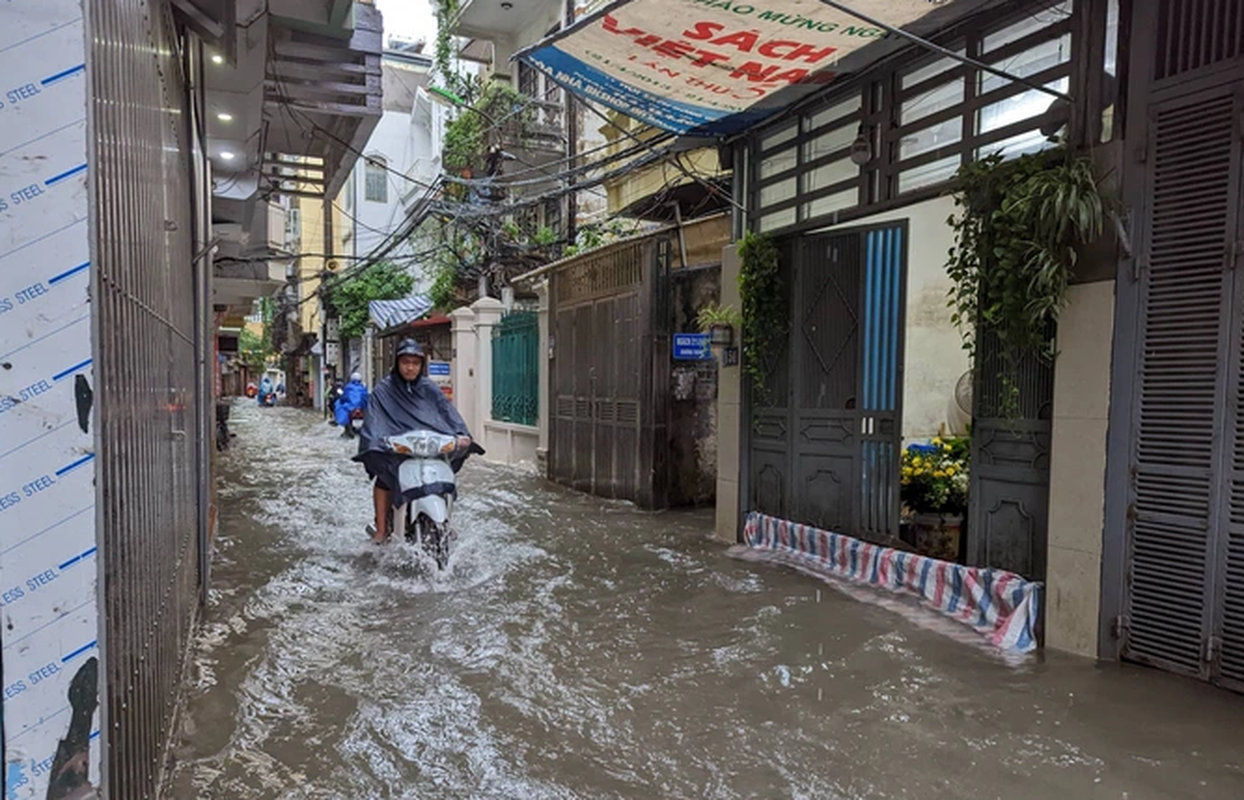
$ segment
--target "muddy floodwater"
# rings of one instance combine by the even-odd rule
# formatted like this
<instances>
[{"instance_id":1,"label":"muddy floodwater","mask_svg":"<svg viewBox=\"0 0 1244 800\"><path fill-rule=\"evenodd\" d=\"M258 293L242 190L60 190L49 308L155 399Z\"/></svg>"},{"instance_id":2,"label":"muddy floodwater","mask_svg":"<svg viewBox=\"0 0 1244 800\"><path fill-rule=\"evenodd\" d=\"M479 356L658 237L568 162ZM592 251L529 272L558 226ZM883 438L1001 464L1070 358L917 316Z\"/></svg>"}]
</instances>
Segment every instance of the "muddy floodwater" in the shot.
<instances>
[{"instance_id":1,"label":"muddy floodwater","mask_svg":"<svg viewBox=\"0 0 1244 800\"><path fill-rule=\"evenodd\" d=\"M460 545L444 575L405 544L373 549L365 541L371 495L361 467L347 460L354 446L314 413L238 403L233 412L234 448L221 456L220 523L210 597L194 658L167 797L228 799L503 798L1130 798L1244 798L1244 697L1141 668L1119 668L1053 655L1012 665L909 614L860 600L783 567L734 559L709 537L711 512L649 513L556 488L527 473L474 461L463 471L456 520Z\"/></svg>"}]
</instances>

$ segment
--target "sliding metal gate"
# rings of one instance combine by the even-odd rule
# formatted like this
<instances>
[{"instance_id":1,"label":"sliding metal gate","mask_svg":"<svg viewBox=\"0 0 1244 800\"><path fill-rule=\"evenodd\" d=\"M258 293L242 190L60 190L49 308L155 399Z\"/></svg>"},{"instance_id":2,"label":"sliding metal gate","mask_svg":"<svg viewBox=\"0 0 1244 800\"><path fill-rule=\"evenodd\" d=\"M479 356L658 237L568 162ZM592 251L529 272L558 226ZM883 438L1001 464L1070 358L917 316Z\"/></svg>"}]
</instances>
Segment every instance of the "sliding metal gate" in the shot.
<instances>
[{"instance_id":1,"label":"sliding metal gate","mask_svg":"<svg viewBox=\"0 0 1244 800\"><path fill-rule=\"evenodd\" d=\"M668 243L660 237L613 245L560 267L551 280L553 354L550 372L553 401L549 475L558 482L584 492L633 501L645 508L664 508L668 497L667 470L668 437L666 427L669 352L667 283L669 264Z\"/></svg>"},{"instance_id":2,"label":"sliding metal gate","mask_svg":"<svg viewBox=\"0 0 1244 800\"><path fill-rule=\"evenodd\" d=\"M1128 372L1116 368L1112 426L1128 424L1127 459L1112 449L1112 486L1126 486L1126 508L1107 507L1106 591L1122 595L1121 611L1108 632L1123 657L1244 690L1244 315L1244 8L1189 0L1137 5L1133 41L1132 109L1127 132L1144 146L1135 147L1127 199L1137 213L1137 253L1119 279L1119 346L1115 358ZM1121 527L1125 570L1120 575L1112 566L1109 544ZM1115 459L1128 464L1122 475ZM1220 14L1205 13L1213 4Z\"/></svg>"},{"instance_id":3,"label":"sliding metal gate","mask_svg":"<svg viewBox=\"0 0 1244 800\"><path fill-rule=\"evenodd\" d=\"M167 3L118 0L87 3L92 101L95 253L95 394L99 423L98 518L105 569L103 591L106 620L102 646L105 695L102 738L106 751L107 796L114 799L153 797L172 728L183 665L198 604L201 483L210 479L198 458L204 406L195 395L200 355L195 329L207 318L203 288L196 287L188 78Z\"/></svg>"},{"instance_id":4,"label":"sliding metal gate","mask_svg":"<svg viewBox=\"0 0 1244 800\"><path fill-rule=\"evenodd\" d=\"M746 508L836 531L881 541L897 536L899 527L899 457L900 453L906 224L805 237L782 244L783 283L791 290L787 351L778 355L767 386L751 389Z\"/></svg>"}]
</instances>

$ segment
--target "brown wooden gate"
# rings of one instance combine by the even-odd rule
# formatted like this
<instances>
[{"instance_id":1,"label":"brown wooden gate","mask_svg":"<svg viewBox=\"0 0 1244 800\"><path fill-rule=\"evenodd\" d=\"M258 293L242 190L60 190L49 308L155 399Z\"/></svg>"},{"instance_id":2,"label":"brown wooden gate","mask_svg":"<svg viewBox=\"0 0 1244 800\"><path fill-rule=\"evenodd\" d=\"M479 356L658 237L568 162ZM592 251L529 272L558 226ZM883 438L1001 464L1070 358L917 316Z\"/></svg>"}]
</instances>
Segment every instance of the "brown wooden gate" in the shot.
<instances>
[{"instance_id":1,"label":"brown wooden gate","mask_svg":"<svg viewBox=\"0 0 1244 800\"><path fill-rule=\"evenodd\" d=\"M667 504L667 459L666 402L668 395L669 329L665 285L668 280L668 242L663 238L650 238L608 246L557 269L550 278L551 380L552 412L549 458L550 477L566 486L601 496L630 500L645 508L661 508Z\"/></svg>"}]
</instances>

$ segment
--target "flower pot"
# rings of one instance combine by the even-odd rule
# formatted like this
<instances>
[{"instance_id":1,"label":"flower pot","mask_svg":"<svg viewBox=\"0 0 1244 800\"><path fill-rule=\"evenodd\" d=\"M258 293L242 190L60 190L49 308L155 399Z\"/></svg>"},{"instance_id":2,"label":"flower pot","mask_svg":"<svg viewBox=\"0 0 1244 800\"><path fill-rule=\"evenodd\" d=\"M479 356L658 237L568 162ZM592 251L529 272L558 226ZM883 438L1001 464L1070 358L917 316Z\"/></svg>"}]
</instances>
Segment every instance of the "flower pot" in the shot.
<instances>
[{"instance_id":1,"label":"flower pot","mask_svg":"<svg viewBox=\"0 0 1244 800\"><path fill-rule=\"evenodd\" d=\"M925 512L914 514L911 520L915 548L922 554L935 558L955 562L959 562L962 543L963 515L956 515Z\"/></svg>"}]
</instances>

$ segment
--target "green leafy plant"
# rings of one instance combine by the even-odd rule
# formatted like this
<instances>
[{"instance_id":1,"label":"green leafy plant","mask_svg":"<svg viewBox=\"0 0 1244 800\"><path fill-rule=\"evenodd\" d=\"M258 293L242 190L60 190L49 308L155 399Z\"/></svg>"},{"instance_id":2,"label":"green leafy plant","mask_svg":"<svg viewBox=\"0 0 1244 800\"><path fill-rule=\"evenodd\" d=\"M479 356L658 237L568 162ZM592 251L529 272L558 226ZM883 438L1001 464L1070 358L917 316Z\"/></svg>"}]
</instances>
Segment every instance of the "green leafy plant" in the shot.
<instances>
[{"instance_id":1,"label":"green leafy plant","mask_svg":"<svg viewBox=\"0 0 1244 800\"><path fill-rule=\"evenodd\" d=\"M265 342L265 336L244 327L239 334L238 341L238 354L241 361L252 370L261 370L265 367L270 351Z\"/></svg>"},{"instance_id":2,"label":"green leafy plant","mask_svg":"<svg viewBox=\"0 0 1244 800\"><path fill-rule=\"evenodd\" d=\"M731 305L722 306L716 303L703 306L696 315L696 323L701 332L706 332L717 326L727 326L732 328L740 326L742 322L742 316L738 309Z\"/></svg>"},{"instance_id":3,"label":"green leafy plant","mask_svg":"<svg viewBox=\"0 0 1244 800\"><path fill-rule=\"evenodd\" d=\"M776 366L788 332L788 313L785 289L781 276L778 249L766 235L747 232L737 245L741 263L738 281L742 302L741 316L743 367L749 376L759 404L771 405L768 382Z\"/></svg>"},{"instance_id":4,"label":"green leafy plant","mask_svg":"<svg viewBox=\"0 0 1244 800\"><path fill-rule=\"evenodd\" d=\"M449 308L457 298L457 272L450 263L441 263L434 272L431 286L429 290L429 298L435 307L441 309Z\"/></svg>"},{"instance_id":5,"label":"green leafy plant","mask_svg":"<svg viewBox=\"0 0 1244 800\"><path fill-rule=\"evenodd\" d=\"M1010 408L1017 407L1016 388L1010 376L1015 364L1028 353L1047 361L1055 358L1054 331L1058 317L1066 303L1066 289L1077 262L1079 249L1101 235L1106 208L1092 161L1062 149L1005 161L998 153L961 166L955 193L956 213L947 220L956 235L946 268L953 285L948 297L954 323L960 328L965 348L974 355L982 332L995 336L1003 357L1002 381L1009 396L1002 402Z\"/></svg>"},{"instance_id":6,"label":"green leafy plant","mask_svg":"<svg viewBox=\"0 0 1244 800\"><path fill-rule=\"evenodd\" d=\"M453 48L454 40L453 31L456 26L459 8L459 0L441 0L436 13L438 27L434 56L434 62L438 75L449 90L461 96L468 94L470 89L468 80L455 71L452 61L456 55Z\"/></svg>"},{"instance_id":7,"label":"green leafy plant","mask_svg":"<svg viewBox=\"0 0 1244 800\"><path fill-rule=\"evenodd\" d=\"M340 333L345 338L355 338L364 335L370 318L369 301L397 299L408 296L413 288L413 278L407 271L389 262L381 262L365 269L332 289L330 301L340 318Z\"/></svg>"},{"instance_id":8,"label":"green leafy plant","mask_svg":"<svg viewBox=\"0 0 1244 800\"><path fill-rule=\"evenodd\" d=\"M540 247L549 247L557 242L558 236L555 230L548 226L540 226L533 237L533 242Z\"/></svg>"},{"instance_id":9,"label":"green leafy plant","mask_svg":"<svg viewBox=\"0 0 1244 800\"><path fill-rule=\"evenodd\" d=\"M901 487L900 494L903 505L911 512L919 514L964 515L968 506L970 439L944 439L934 438L929 446L907 448L903 453L901 468Z\"/></svg>"},{"instance_id":10,"label":"green leafy plant","mask_svg":"<svg viewBox=\"0 0 1244 800\"><path fill-rule=\"evenodd\" d=\"M460 110L455 118L446 123L444 135L442 161L445 171L451 174L462 175L468 172L475 178L483 177L484 157L491 136L499 135L494 127L507 125L521 132L531 118L530 101L504 80L491 80L479 89L466 92L463 98L468 107Z\"/></svg>"}]
</instances>

